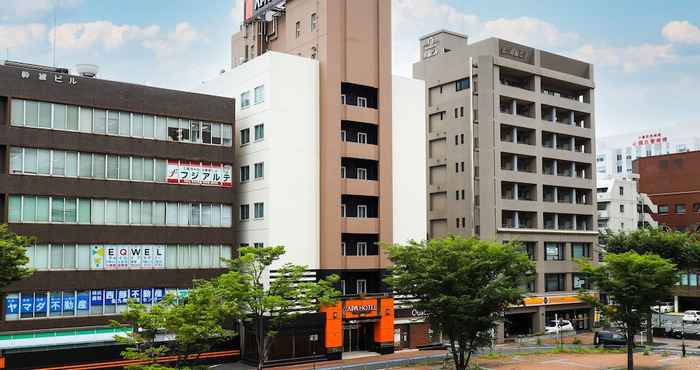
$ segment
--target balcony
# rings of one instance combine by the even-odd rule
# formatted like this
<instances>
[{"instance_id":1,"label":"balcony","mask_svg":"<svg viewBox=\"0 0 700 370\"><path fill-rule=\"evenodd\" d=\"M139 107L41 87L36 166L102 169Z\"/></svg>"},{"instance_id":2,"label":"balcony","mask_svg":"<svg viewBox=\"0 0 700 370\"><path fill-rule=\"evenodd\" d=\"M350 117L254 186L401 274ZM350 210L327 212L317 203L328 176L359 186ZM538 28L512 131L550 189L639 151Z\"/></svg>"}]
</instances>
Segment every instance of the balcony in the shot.
<instances>
[{"instance_id":1,"label":"balcony","mask_svg":"<svg viewBox=\"0 0 700 370\"><path fill-rule=\"evenodd\" d=\"M342 105L341 120L351 121L358 122L367 123L376 125L379 123L378 114L378 110L372 108L364 107L353 105Z\"/></svg>"},{"instance_id":2,"label":"balcony","mask_svg":"<svg viewBox=\"0 0 700 370\"><path fill-rule=\"evenodd\" d=\"M574 84L546 77L541 77L541 84L542 94L587 104L590 104L590 97L591 89L587 87Z\"/></svg>"},{"instance_id":3,"label":"balcony","mask_svg":"<svg viewBox=\"0 0 700 370\"><path fill-rule=\"evenodd\" d=\"M368 234L379 234L379 218L368 218L346 217L341 217L341 233Z\"/></svg>"},{"instance_id":4,"label":"balcony","mask_svg":"<svg viewBox=\"0 0 700 370\"><path fill-rule=\"evenodd\" d=\"M377 269L381 268L381 259L379 255L375 255L371 256L343 256L342 259L343 269L354 270L373 269Z\"/></svg>"},{"instance_id":5,"label":"balcony","mask_svg":"<svg viewBox=\"0 0 700 370\"><path fill-rule=\"evenodd\" d=\"M535 118L535 103L527 101L512 98L504 96L500 96L500 112L503 114L526 117L529 118Z\"/></svg>"},{"instance_id":6,"label":"balcony","mask_svg":"<svg viewBox=\"0 0 700 370\"><path fill-rule=\"evenodd\" d=\"M341 193L344 194L354 195L371 196L379 196L379 182L375 180L366 180L346 178L341 180Z\"/></svg>"},{"instance_id":7,"label":"balcony","mask_svg":"<svg viewBox=\"0 0 700 370\"><path fill-rule=\"evenodd\" d=\"M553 106L542 104L541 107L541 116L544 121L583 128L591 128L590 114Z\"/></svg>"},{"instance_id":8,"label":"balcony","mask_svg":"<svg viewBox=\"0 0 700 370\"><path fill-rule=\"evenodd\" d=\"M530 145L536 145L535 135L535 131L536 130L501 124L500 129L500 137L502 142L507 142L519 144Z\"/></svg>"},{"instance_id":9,"label":"balcony","mask_svg":"<svg viewBox=\"0 0 700 370\"><path fill-rule=\"evenodd\" d=\"M521 172L536 173L536 161L534 156L530 156L526 155L509 153L501 152L501 170L508 171L516 171Z\"/></svg>"},{"instance_id":10,"label":"balcony","mask_svg":"<svg viewBox=\"0 0 700 370\"><path fill-rule=\"evenodd\" d=\"M501 226L504 228L532 229L537 228L537 212L532 212L520 211L502 210L502 219Z\"/></svg>"},{"instance_id":11,"label":"balcony","mask_svg":"<svg viewBox=\"0 0 700 370\"><path fill-rule=\"evenodd\" d=\"M371 160L379 161L379 149L378 145L364 144L346 141L342 143L342 151L341 155L344 157L364 159Z\"/></svg>"},{"instance_id":12,"label":"balcony","mask_svg":"<svg viewBox=\"0 0 700 370\"><path fill-rule=\"evenodd\" d=\"M508 68L501 66L499 68L499 73L500 81L501 85L513 87L529 91L535 91L534 82L534 75L526 72Z\"/></svg>"}]
</instances>

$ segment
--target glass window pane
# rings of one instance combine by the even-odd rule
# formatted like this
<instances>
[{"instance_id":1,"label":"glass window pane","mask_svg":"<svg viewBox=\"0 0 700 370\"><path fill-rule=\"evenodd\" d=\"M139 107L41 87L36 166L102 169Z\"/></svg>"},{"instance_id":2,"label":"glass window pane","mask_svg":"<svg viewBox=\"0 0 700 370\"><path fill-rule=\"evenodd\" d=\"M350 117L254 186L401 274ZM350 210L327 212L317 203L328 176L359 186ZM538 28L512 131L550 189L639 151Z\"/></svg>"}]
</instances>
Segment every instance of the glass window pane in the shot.
<instances>
[{"instance_id":1,"label":"glass window pane","mask_svg":"<svg viewBox=\"0 0 700 370\"><path fill-rule=\"evenodd\" d=\"M25 106L25 125L31 127L37 127L38 125L39 107L38 102L34 101L26 101Z\"/></svg>"},{"instance_id":2,"label":"glass window pane","mask_svg":"<svg viewBox=\"0 0 700 370\"><path fill-rule=\"evenodd\" d=\"M36 216L36 222L49 222L49 197L37 197L36 202L36 209L37 207Z\"/></svg>"},{"instance_id":3,"label":"glass window pane","mask_svg":"<svg viewBox=\"0 0 700 370\"><path fill-rule=\"evenodd\" d=\"M201 248L201 254L200 267L206 268L211 267L211 261L210 250L210 246L208 245L202 245Z\"/></svg>"},{"instance_id":4,"label":"glass window pane","mask_svg":"<svg viewBox=\"0 0 700 370\"><path fill-rule=\"evenodd\" d=\"M24 148L24 173L29 174L37 174L37 149L31 148Z\"/></svg>"},{"instance_id":5,"label":"glass window pane","mask_svg":"<svg viewBox=\"0 0 700 370\"><path fill-rule=\"evenodd\" d=\"M30 196L23 196L23 200L22 209L23 212L22 219L23 222L36 222L36 197Z\"/></svg>"},{"instance_id":6,"label":"glass window pane","mask_svg":"<svg viewBox=\"0 0 700 370\"><path fill-rule=\"evenodd\" d=\"M129 180L130 178L130 157L126 156L120 156L119 159L119 179L122 180Z\"/></svg>"},{"instance_id":7,"label":"glass window pane","mask_svg":"<svg viewBox=\"0 0 700 370\"><path fill-rule=\"evenodd\" d=\"M76 106L68 106L67 109L67 119L66 128L69 130L78 130L79 118L79 112L78 114L79 108Z\"/></svg>"},{"instance_id":8,"label":"glass window pane","mask_svg":"<svg viewBox=\"0 0 700 370\"><path fill-rule=\"evenodd\" d=\"M189 249L190 249L190 267L194 268L198 268L200 265L200 253L199 246L197 245L191 245Z\"/></svg>"},{"instance_id":9,"label":"glass window pane","mask_svg":"<svg viewBox=\"0 0 700 370\"><path fill-rule=\"evenodd\" d=\"M64 151L54 150L52 154L53 156L52 174L55 176L65 176L65 165L66 155Z\"/></svg>"},{"instance_id":10,"label":"glass window pane","mask_svg":"<svg viewBox=\"0 0 700 370\"><path fill-rule=\"evenodd\" d=\"M190 141L190 122L187 120L180 119L179 121L180 133L180 141L184 141L186 142Z\"/></svg>"},{"instance_id":11,"label":"glass window pane","mask_svg":"<svg viewBox=\"0 0 700 370\"><path fill-rule=\"evenodd\" d=\"M8 213L8 217L10 222L21 222L22 204L22 197L18 195L11 195L9 198Z\"/></svg>"},{"instance_id":12,"label":"glass window pane","mask_svg":"<svg viewBox=\"0 0 700 370\"><path fill-rule=\"evenodd\" d=\"M65 203L65 222L68 223L76 223L77 221L77 199L73 198L66 198Z\"/></svg>"},{"instance_id":13,"label":"glass window pane","mask_svg":"<svg viewBox=\"0 0 700 370\"><path fill-rule=\"evenodd\" d=\"M64 245L63 267L67 269L75 269L76 267L76 249L75 245L70 244L72 245Z\"/></svg>"},{"instance_id":14,"label":"glass window pane","mask_svg":"<svg viewBox=\"0 0 700 370\"><path fill-rule=\"evenodd\" d=\"M88 153L84 153L80 152L79 155L79 166L80 164L79 173L79 177L89 178L92 177L92 154Z\"/></svg>"},{"instance_id":15,"label":"glass window pane","mask_svg":"<svg viewBox=\"0 0 700 370\"><path fill-rule=\"evenodd\" d=\"M211 216L211 205L209 204L202 204L201 207L201 225L204 226L212 226L211 223L212 223Z\"/></svg>"},{"instance_id":16,"label":"glass window pane","mask_svg":"<svg viewBox=\"0 0 700 370\"><path fill-rule=\"evenodd\" d=\"M189 224L190 208L190 204L188 203L179 203L178 212L178 222L180 226L186 226Z\"/></svg>"},{"instance_id":17,"label":"glass window pane","mask_svg":"<svg viewBox=\"0 0 700 370\"><path fill-rule=\"evenodd\" d=\"M128 224L129 220L129 201L124 200L120 200L119 203L118 218L117 223L120 224Z\"/></svg>"},{"instance_id":18,"label":"glass window pane","mask_svg":"<svg viewBox=\"0 0 700 370\"><path fill-rule=\"evenodd\" d=\"M232 129L231 125L222 125L223 129L223 145L228 146L232 146Z\"/></svg>"},{"instance_id":19,"label":"glass window pane","mask_svg":"<svg viewBox=\"0 0 700 370\"><path fill-rule=\"evenodd\" d=\"M160 225L165 225L166 223L166 206L164 202L155 202L153 205L153 224Z\"/></svg>"},{"instance_id":20,"label":"glass window pane","mask_svg":"<svg viewBox=\"0 0 700 370\"><path fill-rule=\"evenodd\" d=\"M51 222L56 223L60 223L64 222L64 214L65 198L53 197L51 204Z\"/></svg>"},{"instance_id":21,"label":"glass window pane","mask_svg":"<svg viewBox=\"0 0 700 370\"><path fill-rule=\"evenodd\" d=\"M201 141L200 128L200 122L196 121L190 121L190 142L196 143L200 143Z\"/></svg>"},{"instance_id":22,"label":"glass window pane","mask_svg":"<svg viewBox=\"0 0 700 370\"><path fill-rule=\"evenodd\" d=\"M49 260L48 251L49 250L48 245L36 245L34 253L34 262L35 266L39 269L47 269Z\"/></svg>"},{"instance_id":23,"label":"glass window pane","mask_svg":"<svg viewBox=\"0 0 700 370\"><path fill-rule=\"evenodd\" d=\"M91 204L90 199L81 198L78 202L79 202L79 207L78 212L79 218L78 222L82 224L90 224L91 220Z\"/></svg>"},{"instance_id":24,"label":"glass window pane","mask_svg":"<svg viewBox=\"0 0 700 370\"><path fill-rule=\"evenodd\" d=\"M187 245L179 245L178 252L178 268L185 268L189 267L189 249Z\"/></svg>"},{"instance_id":25,"label":"glass window pane","mask_svg":"<svg viewBox=\"0 0 700 370\"><path fill-rule=\"evenodd\" d=\"M143 158L139 157L132 157L131 162L132 168L131 172L131 176L132 180L137 181L143 181Z\"/></svg>"},{"instance_id":26,"label":"glass window pane","mask_svg":"<svg viewBox=\"0 0 700 370\"><path fill-rule=\"evenodd\" d=\"M211 133L212 135L211 128L211 123L204 123L203 121L202 126L202 142L206 144L211 144Z\"/></svg>"},{"instance_id":27,"label":"glass window pane","mask_svg":"<svg viewBox=\"0 0 700 370\"><path fill-rule=\"evenodd\" d=\"M146 225L151 225L154 223L153 220L153 203L151 202L142 202L141 207L141 224Z\"/></svg>"},{"instance_id":28,"label":"glass window pane","mask_svg":"<svg viewBox=\"0 0 700 370\"><path fill-rule=\"evenodd\" d=\"M156 117L156 129L155 134L156 139L165 140L167 140L168 137L167 132L166 119L163 117Z\"/></svg>"},{"instance_id":29,"label":"glass window pane","mask_svg":"<svg viewBox=\"0 0 700 370\"><path fill-rule=\"evenodd\" d=\"M212 123L212 144L221 144L222 142L221 136L222 136L221 124L216 123Z\"/></svg>"},{"instance_id":30,"label":"glass window pane","mask_svg":"<svg viewBox=\"0 0 700 370\"><path fill-rule=\"evenodd\" d=\"M41 102L39 104L39 127L46 128L51 128L52 112L51 103Z\"/></svg>"},{"instance_id":31,"label":"glass window pane","mask_svg":"<svg viewBox=\"0 0 700 370\"><path fill-rule=\"evenodd\" d=\"M106 163L106 155L102 154L93 154L93 177L97 179L105 179Z\"/></svg>"},{"instance_id":32,"label":"glass window pane","mask_svg":"<svg viewBox=\"0 0 700 370\"><path fill-rule=\"evenodd\" d=\"M107 161L107 178L110 179L116 179L118 178L119 166L119 157L117 156L109 155Z\"/></svg>"},{"instance_id":33,"label":"glass window pane","mask_svg":"<svg viewBox=\"0 0 700 370\"><path fill-rule=\"evenodd\" d=\"M212 204L211 206L212 218L210 227L211 226L217 227L221 225L221 206L218 204Z\"/></svg>"},{"instance_id":34,"label":"glass window pane","mask_svg":"<svg viewBox=\"0 0 700 370\"><path fill-rule=\"evenodd\" d=\"M119 133L119 112L109 111L107 114L107 133L113 135L118 135Z\"/></svg>"},{"instance_id":35,"label":"glass window pane","mask_svg":"<svg viewBox=\"0 0 700 370\"><path fill-rule=\"evenodd\" d=\"M53 116L53 128L58 129L64 130L66 127L66 106L61 104L54 104L53 107L54 111Z\"/></svg>"},{"instance_id":36,"label":"glass window pane","mask_svg":"<svg viewBox=\"0 0 700 370\"><path fill-rule=\"evenodd\" d=\"M166 182L167 176L167 160L157 159L155 161L155 181L158 182L162 182L162 183Z\"/></svg>"},{"instance_id":37,"label":"glass window pane","mask_svg":"<svg viewBox=\"0 0 700 370\"><path fill-rule=\"evenodd\" d=\"M92 132L93 111L92 108L80 107L80 132Z\"/></svg>"},{"instance_id":38,"label":"glass window pane","mask_svg":"<svg viewBox=\"0 0 700 370\"><path fill-rule=\"evenodd\" d=\"M141 223L141 202L139 201L132 201L130 207L131 205L130 218L129 223L133 225L140 225Z\"/></svg>"},{"instance_id":39,"label":"glass window pane","mask_svg":"<svg viewBox=\"0 0 700 370\"><path fill-rule=\"evenodd\" d=\"M222 209L221 224L222 227L231 227L231 206L229 205L222 205Z\"/></svg>"},{"instance_id":40,"label":"glass window pane","mask_svg":"<svg viewBox=\"0 0 700 370\"><path fill-rule=\"evenodd\" d=\"M63 245L59 244L53 244L50 246L51 256L51 263L50 268L53 269L61 269L63 266L62 259L63 261Z\"/></svg>"},{"instance_id":41,"label":"glass window pane","mask_svg":"<svg viewBox=\"0 0 700 370\"><path fill-rule=\"evenodd\" d=\"M116 200L106 200L106 204L105 219L106 224L117 224L118 214L118 201Z\"/></svg>"},{"instance_id":42,"label":"glass window pane","mask_svg":"<svg viewBox=\"0 0 700 370\"><path fill-rule=\"evenodd\" d=\"M144 158L143 161L143 180L146 181L153 181L154 179L154 159L150 158Z\"/></svg>"},{"instance_id":43,"label":"glass window pane","mask_svg":"<svg viewBox=\"0 0 700 370\"><path fill-rule=\"evenodd\" d=\"M94 126L93 132L97 134L106 134L106 129L107 123L106 125L107 114L105 110L94 109L94 117L93 128Z\"/></svg>"},{"instance_id":44,"label":"glass window pane","mask_svg":"<svg viewBox=\"0 0 700 370\"><path fill-rule=\"evenodd\" d=\"M90 245L77 245L76 269L89 269L90 265Z\"/></svg>"},{"instance_id":45,"label":"glass window pane","mask_svg":"<svg viewBox=\"0 0 700 370\"><path fill-rule=\"evenodd\" d=\"M105 200L99 199L92 200L91 216L92 224L101 225L105 223Z\"/></svg>"},{"instance_id":46,"label":"glass window pane","mask_svg":"<svg viewBox=\"0 0 700 370\"><path fill-rule=\"evenodd\" d=\"M154 126L155 128L154 120L154 116L144 115L143 118L143 137L149 139L154 138Z\"/></svg>"},{"instance_id":47,"label":"glass window pane","mask_svg":"<svg viewBox=\"0 0 700 370\"><path fill-rule=\"evenodd\" d=\"M166 224L169 225L177 225L178 220L177 209L177 203L175 203L169 202L168 204L167 202L166 217Z\"/></svg>"},{"instance_id":48,"label":"glass window pane","mask_svg":"<svg viewBox=\"0 0 700 370\"><path fill-rule=\"evenodd\" d=\"M169 140L174 141L179 141L179 123L178 119L172 118L167 118L167 132Z\"/></svg>"},{"instance_id":49,"label":"glass window pane","mask_svg":"<svg viewBox=\"0 0 700 370\"><path fill-rule=\"evenodd\" d=\"M37 162L38 160L37 173L39 174L46 175L50 175L50 168L51 162L50 155L50 150L42 149L37 150Z\"/></svg>"},{"instance_id":50,"label":"glass window pane","mask_svg":"<svg viewBox=\"0 0 700 370\"><path fill-rule=\"evenodd\" d=\"M15 126L24 126L24 100L18 99L11 99L11 124Z\"/></svg>"},{"instance_id":51,"label":"glass window pane","mask_svg":"<svg viewBox=\"0 0 700 370\"><path fill-rule=\"evenodd\" d=\"M10 173L22 173L23 169L23 148L15 147L10 147Z\"/></svg>"},{"instance_id":52,"label":"glass window pane","mask_svg":"<svg viewBox=\"0 0 700 370\"><path fill-rule=\"evenodd\" d=\"M165 263L165 267L169 269L177 268L177 253L178 249L177 245L168 245L167 247L166 245Z\"/></svg>"},{"instance_id":53,"label":"glass window pane","mask_svg":"<svg viewBox=\"0 0 700 370\"><path fill-rule=\"evenodd\" d=\"M119 112L119 135L124 136L130 136L130 121L131 117L130 113L123 112Z\"/></svg>"},{"instance_id":54,"label":"glass window pane","mask_svg":"<svg viewBox=\"0 0 700 370\"><path fill-rule=\"evenodd\" d=\"M200 225L200 204L195 203L190 205L190 212L189 224L192 225Z\"/></svg>"},{"instance_id":55,"label":"glass window pane","mask_svg":"<svg viewBox=\"0 0 700 370\"><path fill-rule=\"evenodd\" d=\"M65 175L69 177L76 177L78 174L78 153L76 152L67 152L66 155L66 164Z\"/></svg>"}]
</instances>

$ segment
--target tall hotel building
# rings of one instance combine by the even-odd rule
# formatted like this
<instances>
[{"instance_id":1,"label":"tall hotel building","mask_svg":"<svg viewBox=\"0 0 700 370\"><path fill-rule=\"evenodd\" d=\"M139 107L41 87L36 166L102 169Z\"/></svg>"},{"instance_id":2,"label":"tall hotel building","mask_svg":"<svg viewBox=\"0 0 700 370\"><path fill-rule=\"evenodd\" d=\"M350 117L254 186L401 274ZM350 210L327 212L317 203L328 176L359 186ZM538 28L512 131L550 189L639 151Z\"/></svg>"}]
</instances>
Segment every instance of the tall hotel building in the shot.
<instances>
[{"instance_id":1,"label":"tall hotel building","mask_svg":"<svg viewBox=\"0 0 700 370\"><path fill-rule=\"evenodd\" d=\"M233 99L163 89L91 78L89 71L81 75L70 74L64 69L5 62L0 69L0 221L16 233L37 237L37 242L27 250L31 267L36 269L34 275L2 289L3 314L0 323L0 347L7 358L6 367L19 368L32 361L44 360L54 365L76 353L72 346L101 346L112 343L116 330L108 322L125 310L128 297L147 305L159 301L167 292L186 296L194 278L211 278L225 271L221 258L231 258L234 239L231 211L235 201L232 182L234 105ZM57 351L39 355L29 352L38 348Z\"/></svg>"},{"instance_id":2,"label":"tall hotel building","mask_svg":"<svg viewBox=\"0 0 700 370\"><path fill-rule=\"evenodd\" d=\"M414 347L429 341L427 324L396 302L383 282L389 261L379 244L425 239L424 144L424 89L422 81L391 76L391 2L387 0L290 0L286 1L245 1L245 22L232 39L232 69L201 86L197 91L236 98L236 182L237 190L236 241L238 245L284 245L288 251L279 263L291 262L308 265L310 280L337 273L344 297L337 307L326 308L324 330L319 339L307 346L292 346L291 342L308 332L298 331L278 340L272 351L272 359L318 355L335 358L348 351L369 350L385 353L401 347ZM401 104L402 111L391 110L394 104ZM284 350L287 339L294 351ZM274 265L269 278L274 279Z\"/></svg>"},{"instance_id":3,"label":"tall hotel building","mask_svg":"<svg viewBox=\"0 0 700 370\"><path fill-rule=\"evenodd\" d=\"M414 77L426 81L427 213L427 229L430 238L456 234L490 240L522 242L536 265L536 272L525 288L530 292L523 305L508 310L503 336L542 332L546 323L556 317L570 319L576 328L589 328L592 320L590 307L579 300L574 290L586 284L576 273L575 258L596 259L595 144L593 65L504 40L491 38L468 45L467 36L447 31L438 31L420 39L421 60L414 65Z\"/></svg>"}]
</instances>

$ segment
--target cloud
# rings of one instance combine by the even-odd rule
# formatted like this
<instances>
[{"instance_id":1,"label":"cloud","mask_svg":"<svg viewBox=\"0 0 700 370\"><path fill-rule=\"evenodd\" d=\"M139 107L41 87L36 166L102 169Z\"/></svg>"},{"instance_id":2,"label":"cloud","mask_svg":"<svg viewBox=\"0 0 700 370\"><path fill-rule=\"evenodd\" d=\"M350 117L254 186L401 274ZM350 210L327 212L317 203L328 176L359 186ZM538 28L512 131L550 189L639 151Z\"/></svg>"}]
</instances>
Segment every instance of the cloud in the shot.
<instances>
[{"instance_id":1,"label":"cloud","mask_svg":"<svg viewBox=\"0 0 700 370\"><path fill-rule=\"evenodd\" d=\"M0 50L12 49L24 47L31 43L42 41L45 35L46 29L45 25L37 23L30 23L30 24L11 26L0 26Z\"/></svg>"},{"instance_id":2,"label":"cloud","mask_svg":"<svg viewBox=\"0 0 700 370\"><path fill-rule=\"evenodd\" d=\"M77 6L80 2L80 0L0 0L0 19L6 20L36 16L40 16L51 11L56 7L61 8L68 8Z\"/></svg>"},{"instance_id":3,"label":"cloud","mask_svg":"<svg viewBox=\"0 0 700 370\"><path fill-rule=\"evenodd\" d=\"M560 47L569 45L578 41L579 37L577 34L573 33L562 32L550 23L535 18L527 17L522 17L510 19L502 18L490 21L484 22L479 38L496 37L501 38L516 42L527 44L535 47L546 48Z\"/></svg>"},{"instance_id":4,"label":"cloud","mask_svg":"<svg viewBox=\"0 0 700 370\"><path fill-rule=\"evenodd\" d=\"M670 21L663 27L661 32L664 38L668 41L674 43L693 44L700 43L700 29L696 26L687 21Z\"/></svg>"},{"instance_id":5,"label":"cloud","mask_svg":"<svg viewBox=\"0 0 700 370\"><path fill-rule=\"evenodd\" d=\"M105 50L110 50L118 48L130 41L139 40L144 40L154 38L160 33L160 27L153 25L143 27L130 25L116 25L109 21L94 21L96 22L78 23L68 23L62 24L49 31L49 41L53 42L55 31L56 47L62 49L87 49L95 47L100 47Z\"/></svg>"},{"instance_id":6,"label":"cloud","mask_svg":"<svg viewBox=\"0 0 700 370\"><path fill-rule=\"evenodd\" d=\"M195 30L191 24L187 22L182 22L177 24L174 31L163 37L161 37L144 40L142 44L145 48L153 50L157 55L162 56L170 55L185 50L197 39L205 40L199 32Z\"/></svg>"},{"instance_id":7,"label":"cloud","mask_svg":"<svg viewBox=\"0 0 700 370\"><path fill-rule=\"evenodd\" d=\"M599 66L608 66L621 67L626 72L634 72L644 68L652 67L661 64L673 63L678 60L678 56L673 49L672 44L645 44L621 48L609 47L597 47L587 44L578 48L574 53L574 57L581 59Z\"/></svg>"}]
</instances>

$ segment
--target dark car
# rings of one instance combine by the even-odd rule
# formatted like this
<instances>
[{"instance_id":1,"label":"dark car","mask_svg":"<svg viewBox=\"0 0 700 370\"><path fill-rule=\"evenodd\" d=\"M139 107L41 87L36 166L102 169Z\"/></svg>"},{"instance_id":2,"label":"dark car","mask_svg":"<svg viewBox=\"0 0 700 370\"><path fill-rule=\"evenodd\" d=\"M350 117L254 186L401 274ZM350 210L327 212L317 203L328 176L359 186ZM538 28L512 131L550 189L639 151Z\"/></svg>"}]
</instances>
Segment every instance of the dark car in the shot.
<instances>
[{"instance_id":1,"label":"dark car","mask_svg":"<svg viewBox=\"0 0 700 370\"><path fill-rule=\"evenodd\" d=\"M595 333L593 342L596 347L600 346L607 347L617 347L626 345L626 336L620 332L611 330L602 330Z\"/></svg>"}]
</instances>

